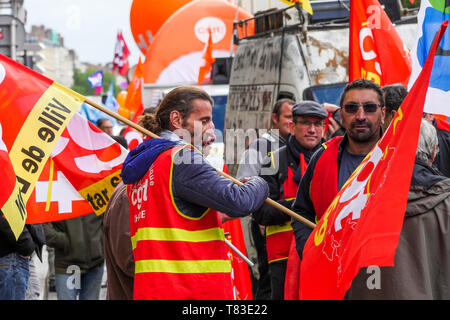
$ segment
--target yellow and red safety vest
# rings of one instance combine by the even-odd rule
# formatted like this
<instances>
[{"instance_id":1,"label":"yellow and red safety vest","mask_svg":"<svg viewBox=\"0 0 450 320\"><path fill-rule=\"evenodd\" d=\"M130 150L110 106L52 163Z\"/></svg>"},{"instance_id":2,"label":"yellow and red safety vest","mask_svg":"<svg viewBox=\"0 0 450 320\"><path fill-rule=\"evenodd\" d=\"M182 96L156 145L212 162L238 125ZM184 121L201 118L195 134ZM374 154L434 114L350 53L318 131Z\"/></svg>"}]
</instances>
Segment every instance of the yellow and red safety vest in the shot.
<instances>
[{"instance_id":1,"label":"yellow and red safety vest","mask_svg":"<svg viewBox=\"0 0 450 320\"><path fill-rule=\"evenodd\" d=\"M269 263L288 259L291 244L293 236L292 227L290 221L288 221L281 225L272 225L266 226L266 248ZM280 199L291 200L296 198L298 185L293 179L294 173L292 169L288 165L288 175L283 184L284 195L280 195ZM307 165L301 152L300 157L301 174L304 175Z\"/></svg>"},{"instance_id":2,"label":"yellow and red safety vest","mask_svg":"<svg viewBox=\"0 0 450 320\"><path fill-rule=\"evenodd\" d=\"M316 214L316 219L318 222L336 196L338 192L338 166L337 161L339 149L339 144L343 137L336 137L323 144L326 150L322 153L315 166L313 175L310 186L310 195Z\"/></svg>"},{"instance_id":3,"label":"yellow and red safety vest","mask_svg":"<svg viewBox=\"0 0 450 320\"><path fill-rule=\"evenodd\" d=\"M130 203L130 227L135 265L134 299L183 300L187 299L222 300L233 299L231 276L231 265L220 219L216 211L207 208L198 218L190 217L182 213L175 203L172 188L173 160L175 156L181 149L189 146L178 146L160 154L148 171L136 184L126 186Z\"/></svg>"}]
</instances>

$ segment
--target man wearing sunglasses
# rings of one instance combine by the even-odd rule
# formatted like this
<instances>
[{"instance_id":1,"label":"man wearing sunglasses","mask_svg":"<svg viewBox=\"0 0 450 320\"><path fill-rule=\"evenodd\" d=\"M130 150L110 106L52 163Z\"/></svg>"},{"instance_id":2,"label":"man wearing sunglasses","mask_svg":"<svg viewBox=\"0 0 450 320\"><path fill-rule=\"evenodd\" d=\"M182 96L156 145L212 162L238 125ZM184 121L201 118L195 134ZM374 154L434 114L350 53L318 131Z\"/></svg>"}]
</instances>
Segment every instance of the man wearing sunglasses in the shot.
<instances>
[{"instance_id":1,"label":"man wearing sunglasses","mask_svg":"<svg viewBox=\"0 0 450 320\"><path fill-rule=\"evenodd\" d=\"M360 79L346 85L341 97L340 106L341 123L347 131L343 137L336 137L328 141L316 152L311 160L299 186L297 195L292 207L297 213L314 222L319 221L331 202L353 172L382 136L382 126L384 122L385 112L383 93L380 87L372 81ZM296 248L301 259L304 245L312 230L312 229L296 220L292 220L292 225L294 233Z\"/></svg>"},{"instance_id":2,"label":"man wearing sunglasses","mask_svg":"<svg viewBox=\"0 0 450 320\"><path fill-rule=\"evenodd\" d=\"M267 175L261 175L267 182L269 186L270 198L289 208L295 198L300 180L306 169L307 165L315 151L319 149L323 142L324 128L324 122L328 115L326 109L315 101L303 101L295 105L292 109L292 121L290 128L294 135L288 135L286 139L286 145L272 152L263 166L265 172L271 171L274 173ZM253 218L260 224L266 226L266 246L269 265L272 293L271 300L284 300L286 269L293 235L289 216L266 204L259 209L253 213Z\"/></svg>"}]
</instances>

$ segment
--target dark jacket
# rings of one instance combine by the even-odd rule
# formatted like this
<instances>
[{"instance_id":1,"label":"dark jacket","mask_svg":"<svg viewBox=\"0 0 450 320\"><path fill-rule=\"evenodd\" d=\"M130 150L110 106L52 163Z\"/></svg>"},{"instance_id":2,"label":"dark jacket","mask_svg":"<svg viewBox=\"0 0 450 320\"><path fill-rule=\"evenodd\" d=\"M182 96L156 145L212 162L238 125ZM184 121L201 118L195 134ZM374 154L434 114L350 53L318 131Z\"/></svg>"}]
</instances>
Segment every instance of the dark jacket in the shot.
<instances>
[{"instance_id":1,"label":"dark jacket","mask_svg":"<svg viewBox=\"0 0 450 320\"><path fill-rule=\"evenodd\" d=\"M296 140L294 136L288 136L286 145L273 152L272 156L265 159L263 166L273 168L274 173L270 175L263 175L261 176L267 183L269 187L269 197L286 207L290 209L294 200L288 200L282 195L284 194L283 185L288 176L288 167L294 172L294 181L300 183L301 178L300 153L304 155L305 162L308 163L315 151L317 151L321 146L321 142L312 150L308 150L302 147ZM283 213L266 203L264 203L259 210L253 213L253 219L262 225L272 225L283 224L291 219L289 215Z\"/></svg>"},{"instance_id":2,"label":"dark jacket","mask_svg":"<svg viewBox=\"0 0 450 320\"><path fill-rule=\"evenodd\" d=\"M35 250L40 260L42 260L41 258L42 248L45 243L45 238L42 227L41 225L32 225L26 224L21 234L17 240L17 242L11 230L8 223L1 213L0 220L0 257L4 256L11 253L16 252L20 255L25 256L30 256Z\"/></svg>"},{"instance_id":3,"label":"dark jacket","mask_svg":"<svg viewBox=\"0 0 450 320\"><path fill-rule=\"evenodd\" d=\"M228 179L218 174L216 170L210 164L206 162L201 153L195 149L185 148L179 152L174 160L172 184L172 189L175 203L180 210L191 217L198 217L208 208L222 212L234 217L242 217L248 215L260 207L268 195L268 184L261 178L255 176L242 186L238 186ZM145 174L152 164L161 153L177 145L169 140L161 139L151 139L144 141L141 145L130 152L123 165L122 176L125 184L131 184L137 182Z\"/></svg>"},{"instance_id":4,"label":"dark jacket","mask_svg":"<svg viewBox=\"0 0 450 320\"><path fill-rule=\"evenodd\" d=\"M48 246L55 248L55 272L65 274L69 266L74 265L78 266L83 273L96 268L102 266L104 262L104 251L102 224L103 217L92 213L80 217L53 222L44 224L44 229Z\"/></svg>"},{"instance_id":5,"label":"dark jacket","mask_svg":"<svg viewBox=\"0 0 450 320\"><path fill-rule=\"evenodd\" d=\"M300 183L296 198L292 206L292 210L314 223L316 223L316 212L310 196L310 187L314 172L315 167L320 157L325 150L325 148L322 144L314 154L308 164L308 167ZM297 252L298 252L300 257L302 257L303 248L308 238L312 231L310 227L294 219L292 219L291 225L292 224ZM337 166L339 171L343 151L349 141L345 134L344 137L340 143L337 160Z\"/></svg>"},{"instance_id":6,"label":"dark jacket","mask_svg":"<svg viewBox=\"0 0 450 320\"><path fill-rule=\"evenodd\" d=\"M134 260L130 235L129 212L129 205L126 187L121 181L111 195L103 219L104 245L105 255L105 259L108 277L107 278L107 300L133 300Z\"/></svg>"},{"instance_id":7,"label":"dark jacket","mask_svg":"<svg viewBox=\"0 0 450 320\"><path fill-rule=\"evenodd\" d=\"M416 161L413 174L404 221L397 248L393 267L380 267L378 288L368 289L367 284L368 278L372 275L363 267L354 280L348 294L349 299L450 299L450 178L444 177L424 163Z\"/></svg>"}]
</instances>

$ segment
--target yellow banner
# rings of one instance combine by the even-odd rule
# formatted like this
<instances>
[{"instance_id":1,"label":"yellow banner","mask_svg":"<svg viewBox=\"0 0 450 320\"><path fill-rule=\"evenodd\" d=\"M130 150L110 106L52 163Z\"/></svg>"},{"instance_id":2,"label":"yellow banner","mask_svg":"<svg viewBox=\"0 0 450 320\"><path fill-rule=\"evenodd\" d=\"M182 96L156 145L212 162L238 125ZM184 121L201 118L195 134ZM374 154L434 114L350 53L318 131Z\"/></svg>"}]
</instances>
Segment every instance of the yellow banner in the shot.
<instances>
[{"instance_id":1,"label":"yellow banner","mask_svg":"<svg viewBox=\"0 0 450 320\"><path fill-rule=\"evenodd\" d=\"M22 232L24 227L27 215L24 202L20 190L20 185L16 182L15 187L9 198L5 203L1 209L3 214L9 225L16 239L17 240Z\"/></svg>"},{"instance_id":2,"label":"yellow banner","mask_svg":"<svg viewBox=\"0 0 450 320\"><path fill-rule=\"evenodd\" d=\"M121 175L120 177L121 170L119 170L107 177L83 189L78 191L83 198L87 200L93 209L96 215L100 215L104 213L108 202L109 198L119 182L121 181Z\"/></svg>"}]
</instances>

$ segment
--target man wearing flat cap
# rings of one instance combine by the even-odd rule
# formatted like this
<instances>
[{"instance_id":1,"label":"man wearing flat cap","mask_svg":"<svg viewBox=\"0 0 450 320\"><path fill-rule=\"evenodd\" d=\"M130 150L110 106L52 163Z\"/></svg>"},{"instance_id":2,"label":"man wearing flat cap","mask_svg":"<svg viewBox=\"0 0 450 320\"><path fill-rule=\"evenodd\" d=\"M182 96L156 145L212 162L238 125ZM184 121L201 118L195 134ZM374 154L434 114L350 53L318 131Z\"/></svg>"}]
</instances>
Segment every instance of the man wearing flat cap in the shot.
<instances>
[{"instance_id":1,"label":"man wearing flat cap","mask_svg":"<svg viewBox=\"0 0 450 320\"><path fill-rule=\"evenodd\" d=\"M289 208L295 198L300 180L312 155L320 146L323 141L324 127L324 122L328 115L326 109L321 105L313 101L303 101L296 104L292 109L293 122L291 124L291 131L294 135L289 135L286 140L286 145L276 150L268 157L263 165L267 169L271 168L273 174L260 176L266 180L269 186L270 198ZM264 204L259 210L253 213L253 218L260 224L266 226L266 246L271 277L272 299L277 300L284 299L286 266L293 237L290 217L270 205Z\"/></svg>"}]
</instances>

